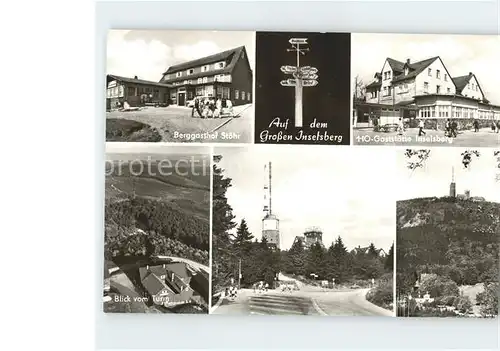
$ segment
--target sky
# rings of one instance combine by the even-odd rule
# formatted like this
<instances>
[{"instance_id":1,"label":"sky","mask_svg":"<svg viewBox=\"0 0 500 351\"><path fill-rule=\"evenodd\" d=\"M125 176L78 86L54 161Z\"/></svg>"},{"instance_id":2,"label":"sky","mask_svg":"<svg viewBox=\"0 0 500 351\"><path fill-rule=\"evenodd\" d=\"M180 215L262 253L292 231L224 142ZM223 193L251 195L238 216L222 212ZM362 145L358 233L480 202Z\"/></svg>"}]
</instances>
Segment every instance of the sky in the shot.
<instances>
[{"instance_id":1,"label":"sky","mask_svg":"<svg viewBox=\"0 0 500 351\"><path fill-rule=\"evenodd\" d=\"M396 168L394 152L389 148L330 147L312 146L290 147L286 145L255 145L251 148L216 148L213 153L223 155L220 165L225 171L225 175L232 179L232 186L227 193L228 200L238 223L245 218L253 235L260 240L263 209L264 164L272 161L272 210L280 220L280 224L282 249L290 249L296 235L302 235L306 227L317 226L323 230L323 242L327 247L340 235L348 249L359 246L366 247L372 242L387 252L395 239L395 193L388 190L394 182L389 175L394 174Z\"/></svg>"},{"instance_id":2,"label":"sky","mask_svg":"<svg viewBox=\"0 0 500 351\"><path fill-rule=\"evenodd\" d=\"M404 155L404 149L398 149L397 160L397 172L394 179L399 201L418 197L449 196L449 188L452 176L452 168L454 168L456 188L457 194L464 194L465 190L470 190L471 196L478 196L483 197L487 200L500 203L500 181L496 181L495 176L500 173L500 169L491 149L478 149L480 153L479 159L474 156L468 170L463 167L461 154L466 149L456 148L433 148L423 168L417 168L413 173L407 167L408 160Z\"/></svg>"},{"instance_id":3,"label":"sky","mask_svg":"<svg viewBox=\"0 0 500 351\"><path fill-rule=\"evenodd\" d=\"M149 155L155 155L159 156L164 155L210 155L211 150L207 147L199 146L176 145L176 146L154 143L143 143L140 142L136 143L106 143L106 158L109 160L124 160L145 159Z\"/></svg>"},{"instance_id":4,"label":"sky","mask_svg":"<svg viewBox=\"0 0 500 351\"><path fill-rule=\"evenodd\" d=\"M413 62L436 56L440 56L444 64L452 77L467 75L470 72L474 73L486 97L493 103L500 105L500 90L497 85L500 78L500 38L496 36L460 35L428 35L406 34L352 34L351 70L353 78L357 75L367 84L373 81L375 72L380 72L387 57L403 62L408 58Z\"/></svg>"},{"instance_id":5,"label":"sky","mask_svg":"<svg viewBox=\"0 0 500 351\"><path fill-rule=\"evenodd\" d=\"M244 45L246 49L251 68L254 69L255 47L255 32L217 31L180 31L158 30L110 30L108 34L107 53L107 74L113 74L132 78L137 75L139 79L154 81L159 81L169 66L211 55L229 49Z\"/></svg>"}]
</instances>

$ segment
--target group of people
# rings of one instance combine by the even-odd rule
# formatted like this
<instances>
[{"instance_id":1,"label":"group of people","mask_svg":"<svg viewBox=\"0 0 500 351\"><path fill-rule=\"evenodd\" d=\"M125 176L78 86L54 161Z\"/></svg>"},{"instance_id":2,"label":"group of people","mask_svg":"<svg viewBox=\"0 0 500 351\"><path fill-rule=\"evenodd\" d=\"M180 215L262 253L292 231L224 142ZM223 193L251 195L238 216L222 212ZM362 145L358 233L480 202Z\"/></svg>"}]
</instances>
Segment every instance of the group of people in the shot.
<instances>
[{"instance_id":1,"label":"group of people","mask_svg":"<svg viewBox=\"0 0 500 351\"><path fill-rule=\"evenodd\" d=\"M225 295L227 298L231 299L235 299L237 296L237 288L233 285L231 286L226 288Z\"/></svg>"},{"instance_id":2,"label":"group of people","mask_svg":"<svg viewBox=\"0 0 500 351\"><path fill-rule=\"evenodd\" d=\"M196 112L200 118L218 118L224 115L233 116L233 109L232 102L228 99L223 98L219 97L216 99L212 97L207 98L199 97L195 97L194 102L192 109L192 117L194 117Z\"/></svg>"},{"instance_id":3,"label":"group of people","mask_svg":"<svg viewBox=\"0 0 500 351\"><path fill-rule=\"evenodd\" d=\"M267 292L269 288L269 284L267 282L265 283L262 281L260 281L254 284L253 285L254 294L256 292Z\"/></svg>"}]
</instances>

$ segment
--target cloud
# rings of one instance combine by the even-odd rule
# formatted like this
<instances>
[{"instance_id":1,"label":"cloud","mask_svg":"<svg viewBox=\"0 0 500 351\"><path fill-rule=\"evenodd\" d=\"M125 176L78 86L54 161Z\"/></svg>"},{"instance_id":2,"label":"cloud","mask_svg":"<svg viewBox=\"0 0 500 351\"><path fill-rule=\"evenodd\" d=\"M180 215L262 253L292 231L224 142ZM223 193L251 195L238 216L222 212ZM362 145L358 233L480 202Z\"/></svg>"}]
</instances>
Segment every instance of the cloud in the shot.
<instances>
[{"instance_id":1,"label":"cloud","mask_svg":"<svg viewBox=\"0 0 500 351\"><path fill-rule=\"evenodd\" d=\"M157 40L146 41L141 39L127 40L127 34L131 31L121 30L111 30L108 35L107 56L107 73L130 77L138 76L141 79L155 81L159 81L161 75L165 70L172 53L172 48Z\"/></svg>"},{"instance_id":2,"label":"cloud","mask_svg":"<svg viewBox=\"0 0 500 351\"><path fill-rule=\"evenodd\" d=\"M193 60L198 58L215 54L223 51L220 47L213 42L207 41L201 41L193 45L181 45L174 48L174 57L181 62Z\"/></svg>"},{"instance_id":3,"label":"cloud","mask_svg":"<svg viewBox=\"0 0 500 351\"><path fill-rule=\"evenodd\" d=\"M380 71L386 58L390 57L403 62L409 57L413 62L436 56L440 56L452 77L467 75L470 71L475 74L487 98L494 103L500 104L500 91L497 87L500 76L500 69L498 63L500 59L500 40L497 36L459 35L435 35L391 34L352 34L352 71L354 76L358 75L366 83L371 82L375 73Z\"/></svg>"}]
</instances>

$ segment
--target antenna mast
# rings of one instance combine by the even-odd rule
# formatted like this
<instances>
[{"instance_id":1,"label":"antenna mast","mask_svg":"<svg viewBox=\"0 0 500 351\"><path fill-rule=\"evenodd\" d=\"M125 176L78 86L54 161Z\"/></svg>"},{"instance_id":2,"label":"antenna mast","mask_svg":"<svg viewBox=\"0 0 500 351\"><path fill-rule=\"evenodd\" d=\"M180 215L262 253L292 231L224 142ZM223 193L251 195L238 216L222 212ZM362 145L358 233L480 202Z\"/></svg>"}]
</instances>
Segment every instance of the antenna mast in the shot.
<instances>
[{"instance_id":1,"label":"antenna mast","mask_svg":"<svg viewBox=\"0 0 500 351\"><path fill-rule=\"evenodd\" d=\"M452 167L452 182L455 182L454 167Z\"/></svg>"},{"instance_id":2,"label":"antenna mast","mask_svg":"<svg viewBox=\"0 0 500 351\"><path fill-rule=\"evenodd\" d=\"M272 205L271 188L271 181L272 177L271 170L271 162L269 162L269 215L273 214L272 213Z\"/></svg>"}]
</instances>

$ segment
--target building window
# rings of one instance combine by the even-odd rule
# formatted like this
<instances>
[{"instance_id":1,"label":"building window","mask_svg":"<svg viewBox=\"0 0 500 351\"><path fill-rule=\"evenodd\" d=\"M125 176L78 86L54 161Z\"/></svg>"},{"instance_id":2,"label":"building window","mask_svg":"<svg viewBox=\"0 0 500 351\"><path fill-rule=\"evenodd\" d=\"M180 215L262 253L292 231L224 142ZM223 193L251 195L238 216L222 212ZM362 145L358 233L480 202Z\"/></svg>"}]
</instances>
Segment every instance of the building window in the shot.
<instances>
[{"instance_id":1,"label":"building window","mask_svg":"<svg viewBox=\"0 0 500 351\"><path fill-rule=\"evenodd\" d=\"M436 87L436 94L440 94L441 90L441 88L438 84Z\"/></svg>"},{"instance_id":2,"label":"building window","mask_svg":"<svg viewBox=\"0 0 500 351\"><path fill-rule=\"evenodd\" d=\"M447 81L448 81L448 76L445 72L444 76L444 80Z\"/></svg>"},{"instance_id":3,"label":"building window","mask_svg":"<svg viewBox=\"0 0 500 351\"><path fill-rule=\"evenodd\" d=\"M241 99L244 100L245 100L245 91L242 91L241 94Z\"/></svg>"},{"instance_id":4,"label":"building window","mask_svg":"<svg viewBox=\"0 0 500 351\"><path fill-rule=\"evenodd\" d=\"M197 81L198 84L202 84L202 78L198 78Z\"/></svg>"},{"instance_id":5,"label":"building window","mask_svg":"<svg viewBox=\"0 0 500 351\"><path fill-rule=\"evenodd\" d=\"M431 116L432 118L436 117L436 108L437 107L433 106L431 107L430 108Z\"/></svg>"},{"instance_id":6,"label":"building window","mask_svg":"<svg viewBox=\"0 0 500 351\"><path fill-rule=\"evenodd\" d=\"M439 79L440 79L440 70L436 70L436 78Z\"/></svg>"},{"instance_id":7,"label":"building window","mask_svg":"<svg viewBox=\"0 0 500 351\"><path fill-rule=\"evenodd\" d=\"M473 82L472 85L472 90L475 90L475 86Z\"/></svg>"},{"instance_id":8,"label":"building window","mask_svg":"<svg viewBox=\"0 0 500 351\"><path fill-rule=\"evenodd\" d=\"M177 78L182 76L182 72L177 72L176 75Z\"/></svg>"},{"instance_id":9,"label":"building window","mask_svg":"<svg viewBox=\"0 0 500 351\"><path fill-rule=\"evenodd\" d=\"M448 87L447 89L447 93L450 94L451 92L451 88Z\"/></svg>"},{"instance_id":10,"label":"building window","mask_svg":"<svg viewBox=\"0 0 500 351\"><path fill-rule=\"evenodd\" d=\"M216 67L219 69L223 69L225 66L225 62L218 62Z\"/></svg>"},{"instance_id":11,"label":"building window","mask_svg":"<svg viewBox=\"0 0 500 351\"><path fill-rule=\"evenodd\" d=\"M235 90L235 100L239 99L239 91L237 90Z\"/></svg>"},{"instance_id":12,"label":"building window","mask_svg":"<svg viewBox=\"0 0 500 351\"><path fill-rule=\"evenodd\" d=\"M194 73L194 69L191 69L187 70L187 75L192 75Z\"/></svg>"},{"instance_id":13,"label":"building window","mask_svg":"<svg viewBox=\"0 0 500 351\"><path fill-rule=\"evenodd\" d=\"M192 80L188 80L187 83L188 84L192 84Z\"/></svg>"},{"instance_id":14,"label":"building window","mask_svg":"<svg viewBox=\"0 0 500 351\"><path fill-rule=\"evenodd\" d=\"M164 76L165 81L166 80L170 79L170 74L168 74Z\"/></svg>"},{"instance_id":15,"label":"building window","mask_svg":"<svg viewBox=\"0 0 500 351\"><path fill-rule=\"evenodd\" d=\"M131 87L129 86L127 90L127 95L130 96L135 96L135 87Z\"/></svg>"},{"instance_id":16,"label":"building window","mask_svg":"<svg viewBox=\"0 0 500 351\"><path fill-rule=\"evenodd\" d=\"M467 86L470 90L470 82L469 83L468 81Z\"/></svg>"},{"instance_id":17,"label":"building window","mask_svg":"<svg viewBox=\"0 0 500 351\"><path fill-rule=\"evenodd\" d=\"M207 83L208 81L208 77L203 77L202 80L203 83Z\"/></svg>"},{"instance_id":18,"label":"building window","mask_svg":"<svg viewBox=\"0 0 500 351\"><path fill-rule=\"evenodd\" d=\"M432 69L430 68L428 68L428 76L432 76Z\"/></svg>"},{"instance_id":19,"label":"building window","mask_svg":"<svg viewBox=\"0 0 500 351\"><path fill-rule=\"evenodd\" d=\"M430 107L422 107L420 110L420 117L423 118L429 118L431 116Z\"/></svg>"},{"instance_id":20,"label":"building window","mask_svg":"<svg viewBox=\"0 0 500 351\"><path fill-rule=\"evenodd\" d=\"M223 87L222 90L222 98L229 99L230 99L230 92L228 87Z\"/></svg>"},{"instance_id":21,"label":"building window","mask_svg":"<svg viewBox=\"0 0 500 351\"><path fill-rule=\"evenodd\" d=\"M184 80L183 84L188 84L188 80Z\"/></svg>"},{"instance_id":22,"label":"building window","mask_svg":"<svg viewBox=\"0 0 500 351\"><path fill-rule=\"evenodd\" d=\"M207 65L203 66L202 67L202 72L207 72L209 70L209 66Z\"/></svg>"},{"instance_id":23,"label":"building window","mask_svg":"<svg viewBox=\"0 0 500 351\"><path fill-rule=\"evenodd\" d=\"M429 85L428 82L424 82L424 93L428 93L429 89Z\"/></svg>"}]
</instances>

